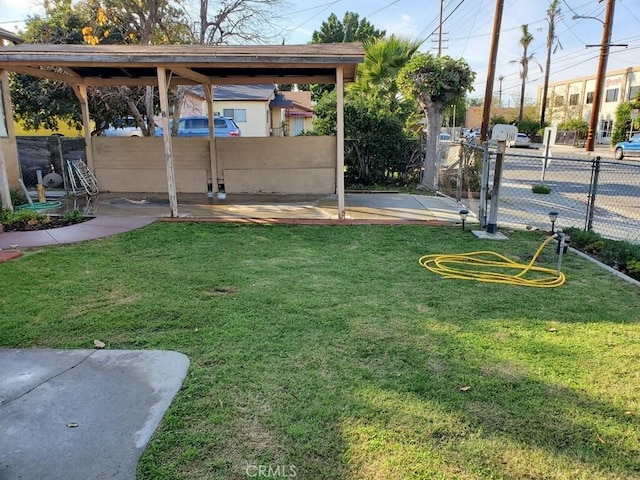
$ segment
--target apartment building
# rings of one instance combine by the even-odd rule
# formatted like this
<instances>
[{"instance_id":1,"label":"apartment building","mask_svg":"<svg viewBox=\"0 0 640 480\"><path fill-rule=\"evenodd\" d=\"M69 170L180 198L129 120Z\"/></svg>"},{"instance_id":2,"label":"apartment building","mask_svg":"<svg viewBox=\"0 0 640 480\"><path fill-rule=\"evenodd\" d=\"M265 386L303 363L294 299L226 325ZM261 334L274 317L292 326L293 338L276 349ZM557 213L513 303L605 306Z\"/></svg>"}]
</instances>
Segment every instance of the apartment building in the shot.
<instances>
[{"instance_id":1,"label":"apartment building","mask_svg":"<svg viewBox=\"0 0 640 480\"><path fill-rule=\"evenodd\" d=\"M580 118L589 122L592 113L596 83L596 75L549 83L547 100L546 121L552 125L557 125L569 119ZM607 72L605 79L603 96L597 125L596 138L596 143L603 144L609 144L617 106L635 97L640 91L640 65L620 70ZM540 108L542 102L543 86L539 85L537 92L537 104Z\"/></svg>"}]
</instances>

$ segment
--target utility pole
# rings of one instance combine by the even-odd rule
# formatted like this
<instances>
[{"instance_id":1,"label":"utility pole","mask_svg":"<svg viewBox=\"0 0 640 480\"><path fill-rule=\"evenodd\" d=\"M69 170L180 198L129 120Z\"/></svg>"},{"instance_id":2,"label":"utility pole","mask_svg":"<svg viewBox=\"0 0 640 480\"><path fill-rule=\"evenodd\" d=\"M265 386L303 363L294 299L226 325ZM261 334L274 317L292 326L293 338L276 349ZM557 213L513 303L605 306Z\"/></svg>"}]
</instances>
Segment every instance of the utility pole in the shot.
<instances>
[{"instance_id":1,"label":"utility pole","mask_svg":"<svg viewBox=\"0 0 640 480\"><path fill-rule=\"evenodd\" d=\"M499 83L499 108L502 108L502 100L501 102L502 96L502 83L505 77L506 76L502 75L498 77Z\"/></svg>"},{"instance_id":2,"label":"utility pole","mask_svg":"<svg viewBox=\"0 0 640 480\"><path fill-rule=\"evenodd\" d=\"M448 40L442 36L449 34L443 31L443 24L446 20L443 16L444 4L444 0L440 0L440 8L438 32L438 39L431 39L432 45L431 49L437 49L437 55L439 58L442 54L442 50L448 48L442 45L448 41ZM447 18L452 15L450 13ZM437 48L435 45L437 41Z\"/></svg>"},{"instance_id":3,"label":"utility pole","mask_svg":"<svg viewBox=\"0 0 640 480\"><path fill-rule=\"evenodd\" d=\"M585 150L589 152L594 152L595 138L597 129L602 98L604 91L604 87L609 50L611 42L612 27L614 15L615 0L608 0L603 31L600 56L598 66L596 81L596 88L594 94L594 101L590 117L589 128L587 138L585 144Z\"/></svg>"},{"instance_id":4,"label":"utility pole","mask_svg":"<svg viewBox=\"0 0 640 480\"><path fill-rule=\"evenodd\" d=\"M441 0L440 5L439 27L438 48L438 55L436 56L440 57L441 56L442 48L442 43L443 21L443 6L444 0Z\"/></svg>"},{"instance_id":5,"label":"utility pole","mask_svg":"<svg viewBox=\"0 0 640 480\"><path fill-rule=\"evenodd\" d=\"M488 128L490 117L490 111L493 92L496 63L500 32L502 16L504 4L504 0L496 0L496 8L494 18L493 32L490 55L483 108L483 115L479 142L484 143L487 139Z\"/></svg>"}]
</instances>

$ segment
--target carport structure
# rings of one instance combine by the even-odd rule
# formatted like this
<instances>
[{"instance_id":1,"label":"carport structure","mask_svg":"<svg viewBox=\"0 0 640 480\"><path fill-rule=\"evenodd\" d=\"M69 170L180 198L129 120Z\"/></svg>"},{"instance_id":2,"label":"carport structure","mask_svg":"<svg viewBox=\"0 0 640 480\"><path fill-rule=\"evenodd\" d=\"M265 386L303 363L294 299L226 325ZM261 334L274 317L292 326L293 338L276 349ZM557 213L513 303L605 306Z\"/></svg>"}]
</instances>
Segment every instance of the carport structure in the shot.
<instances>
[{"instance_id":1,"label":"carport structure","mask_svg":"<svg viewBox=\"0 0 640 480\"><path fill-rule=\"evenodd\" d=\"M337 116L335 178L339 218L345 218L344 193L344 86L355 79L357 65L364 59L364 49L360 43L266 46L249 45L245 46L175 45L146 46L130 45L73 45L31 44L11 45L0 48L0 74L11 71L71 84L81 104L88 165L93 171L95 151L90 127L87 88L96 86L155 86L159 89L161 125L164 132L169 132L169 113L168 90L171 86L202 84L205 93L210 126L208 151L213 192L218 192L216 142L213 126L213 109L212 86L226 84L264 84L327 83L336 85L337 97ZM162 141L165 160L167 189L172 218L178 216L173 138L165 134Z\"/></svg>"}]
</instances>

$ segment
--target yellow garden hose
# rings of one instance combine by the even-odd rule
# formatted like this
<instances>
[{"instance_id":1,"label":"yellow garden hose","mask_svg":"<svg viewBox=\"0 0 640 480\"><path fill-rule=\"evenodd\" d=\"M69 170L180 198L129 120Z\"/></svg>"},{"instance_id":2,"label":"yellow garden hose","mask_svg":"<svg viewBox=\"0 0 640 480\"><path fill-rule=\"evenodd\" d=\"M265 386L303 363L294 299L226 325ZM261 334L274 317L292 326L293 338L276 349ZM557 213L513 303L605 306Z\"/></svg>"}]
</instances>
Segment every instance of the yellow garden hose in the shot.
<instances>
[{"instance_id":1,"label":"yellow garden hose","mask_svg":"<svg viewBox=\"0 0 640 480\"><path fill-rule=\"evenodd\" d=\"M489 251L481 251L462 254L430 254L420 257L419 262L422 266L435 273L447 278L468 280L543 288L557 287L565 284L565 276L560 271L533 265L542 250L556 238L552 236L544 241L528 264L517 263L497 253ZM526 273L537 272L533 274L533 278L525 278ZM507 272L520 271L516 274ZM500 273L501 269L506 273Z\"/></svg>"}]
</instances>

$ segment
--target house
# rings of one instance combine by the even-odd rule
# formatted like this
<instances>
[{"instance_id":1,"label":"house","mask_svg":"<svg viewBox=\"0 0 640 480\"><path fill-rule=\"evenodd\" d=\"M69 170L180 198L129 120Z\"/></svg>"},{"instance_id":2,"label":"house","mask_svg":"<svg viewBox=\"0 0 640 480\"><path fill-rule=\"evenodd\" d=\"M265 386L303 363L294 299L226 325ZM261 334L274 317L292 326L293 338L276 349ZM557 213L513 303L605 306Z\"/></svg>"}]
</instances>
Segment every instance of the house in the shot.
<instances>
[{"instance_id":1,"label":"house","mask_svg":"<svg viewBox=\"0 0 640 480\"><path fill-rule=\"evenodd\" d=\"M589 121L593 107L596 85L596 75L583 77L550 83L548 87L547 100L547 121L552 125L557 125L569 119L581 119ZM640 66L634 66L625 69L607 72L605 77L603 94L596 132L596 142L602 144L609 144L617 109L620 104L630 101L640 92ZM538 87L538 105L541 105L542 99L543 85Z\"/></svg>"},{"instance_id":2,"label":"house","mask_svg":"<svg viewBox=\"0 0 640 480\"><path fill-rule=\"evenodd\" d=\"M257 85L221 85L213 87L213 94L214 116L223 116L233 118L245 137L266 137L271 135L271 122L270 103L276 96L275 84L259 84ZM202 85L185 88L183 101L180 112L181 117L207 114L207 103Z\"/></svg>"},{"instance_id":3,"label":"house","mask_svg":"<svg viewBox=\"0 0 640 480\"><path fill-rule=\"evenodd\" d=\"M242 132L242 136L258 137L275 136L295 136L304 131L310 131L312 127L313 112L311 97L311 92L305 91L277 92L275 85L271 84L259 85L222 85L213 87L214 116L232 117ZM207 114L206 100L202 86L195 86L185 89L183 101L180 112L181 117Z\"/></svg>"},{"instance_id":4,"label":"house","mask_svg":"<svg viewBox=\"0 0 640 480\"><path fill-rule=\"evenodd\" d=\"M310 131L313 129L312 122L314 114L310 91L284 91L278 93L283 101L277 104L275 100L272 104L272 135L277 136L296 136L305 131ZM277 106L281 108L274 108Z\"/></svg>"}]
</instances>

